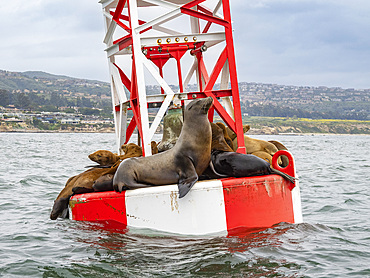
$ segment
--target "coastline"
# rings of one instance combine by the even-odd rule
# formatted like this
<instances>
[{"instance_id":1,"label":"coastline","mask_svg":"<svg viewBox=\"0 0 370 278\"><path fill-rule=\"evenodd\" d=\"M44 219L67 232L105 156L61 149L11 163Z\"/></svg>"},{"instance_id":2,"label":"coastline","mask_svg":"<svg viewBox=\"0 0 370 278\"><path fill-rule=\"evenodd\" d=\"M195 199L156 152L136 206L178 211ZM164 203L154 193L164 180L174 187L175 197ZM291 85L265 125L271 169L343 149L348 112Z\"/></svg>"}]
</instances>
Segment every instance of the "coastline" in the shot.
<instances>
[{"instance_id":1,"label":"coastline","mask_svg":"<svg viewBox=\"0 0 370 278\"><path fill-rule=\"evenodd\" d=\"M245 134L249 136L258 135L283 135L288 136L311 135L370 135L370 121L336 120L320 120L302 119L280 118L258 117L248 117L243 119L243 124L247 124L251 126L250 130ZM19 123L2 121L0 123L0 132L33 133L115 133L114 124L84 124L80 125L66 124L61 125L49 124L44 124L39 126L35 126L29 123L23 122ZM161 133L163 128L161 124L158 128L156 133ZM215 118L216 122L222 120Z\"/></svg>"},{"instance_id":2,"label":"coastline","mask_svg":"<svg viewBox=\"0 0 370 278\"><path fill-rule=\"evenodd\" d=\"M0 130L0 134L3 133L28 133L26 134L33 133L105 133L110 134L114 133L114 130L110 131L106 130L99 130L95 131L87 130L80 130L76 131L66 130L35 130L32 129L28 130L7 130L9 131ZM268 135L289 136L335 136L333 135L340 136L370 136L370 134L362 133L357 134L343 133L309 133L311 132L303 133L268 133L260 132L262 133L254 132L252 133L254 134L249 134L248 132L244 135L258 135ZM154 134L161 134L163 133L157 132Z\"/></svg>"}]
</instances>

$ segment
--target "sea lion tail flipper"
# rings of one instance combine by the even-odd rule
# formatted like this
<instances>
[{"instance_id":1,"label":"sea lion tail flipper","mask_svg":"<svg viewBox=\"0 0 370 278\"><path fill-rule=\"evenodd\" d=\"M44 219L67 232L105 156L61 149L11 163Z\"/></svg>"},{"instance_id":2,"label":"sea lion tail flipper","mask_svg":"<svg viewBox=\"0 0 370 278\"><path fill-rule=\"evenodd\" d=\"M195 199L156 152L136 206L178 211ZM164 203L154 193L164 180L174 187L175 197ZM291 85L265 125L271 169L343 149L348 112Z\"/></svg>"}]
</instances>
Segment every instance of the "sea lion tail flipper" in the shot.
<instances>
[{"instance_id":1,"label":"sea lion tail flipper","mask_svg":"<svg viewBox=\"0 0 370 278\"><path fill-rule=\"evenodd\" d=\"M62 198L55 200L50 216L51 221L52 220L56 220L59 216L63 218L69 218L68 207L70 196L69 197L63 198Z\"/></svg>"},{"instance_id":2,"label":"sea lion tail flipper","mask_svg":"<svg viewBox=\"0 0 370 278\"><path fill-rule=\"evenodd\" d=\"M86 168L109 168L113 165L111 164L107 165L90 165L84 167Z\"/></svg>"},{"instance_id":3,"label":"sea lion tail flipper","mask_svg":"<svg viewBox=\"0 0 370 278\"><path fill-rule=\"evenodd\" d=\"M179 194L179 198L183 198L190 190L197 181L198 180L198 176L196 174L195 178L194 176L189 178L184 179L180 178L179 181L178 186Z\"/></svg>"},{"instance_id":4,"label":"sea lion tail flipper","mask_svg":"<svg viewBox=\"0 0 370 278\"><path fill-rule=\"evenodd\" d=\"M271 169L271 173L280 175L281 176L285 178L294 184L295 184L295 180L298 180L298 178L293 177L285 173L280 171L273 168L269 168Z\"/></svg>"},{"instance_id":5,"label":"sea lion tail flipper","mask_svg":"<svg viewBox=\"0 0 370 278\"><path fill-rule=\"evenodd\" d=\"M62 212L61 211L60 218L66 219L69 219L69 210L67 205L67 209L66 207Z\"/></svg>"}]
</instances>

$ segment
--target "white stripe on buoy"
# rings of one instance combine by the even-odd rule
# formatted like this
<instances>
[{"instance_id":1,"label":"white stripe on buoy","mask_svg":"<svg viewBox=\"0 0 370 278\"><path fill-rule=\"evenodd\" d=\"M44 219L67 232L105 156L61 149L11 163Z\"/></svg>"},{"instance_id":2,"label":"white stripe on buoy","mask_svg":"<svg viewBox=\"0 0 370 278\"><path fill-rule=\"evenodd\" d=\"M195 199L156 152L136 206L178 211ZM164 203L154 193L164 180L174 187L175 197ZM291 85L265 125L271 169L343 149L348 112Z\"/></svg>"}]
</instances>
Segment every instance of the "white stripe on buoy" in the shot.
<instances>
[{"instance_id":1,"label":"white stripe on buoy","mask_svg":"<svg viewBox=\"0 0 370 278\"><path fill-rule=\"evenodd\" d=\"M204 181L197 182L186 196L180 199L178 197L178 185L173 185L152 187L127 191L125 200L126 204L127 225L132 227L141 228L147 228L174 233L194 235L202 235L214 233L218 233L227 234L227 229L222 182L218 180Z\"/></svg>"},{"instance_id":2,"label":"white stripe on buoy","mask_svg":"<svg viewBox=\"0 0 370 278\"><path fill-rule=\"evenodd\" d=\"M303 223L302 209L301 204L301 200L300 191L299 182L297 179L295 182L295 186L292 190L291 192L292 196L293 209L294 217L294 223L296 224Z\"/></svg>"}]
</instances>

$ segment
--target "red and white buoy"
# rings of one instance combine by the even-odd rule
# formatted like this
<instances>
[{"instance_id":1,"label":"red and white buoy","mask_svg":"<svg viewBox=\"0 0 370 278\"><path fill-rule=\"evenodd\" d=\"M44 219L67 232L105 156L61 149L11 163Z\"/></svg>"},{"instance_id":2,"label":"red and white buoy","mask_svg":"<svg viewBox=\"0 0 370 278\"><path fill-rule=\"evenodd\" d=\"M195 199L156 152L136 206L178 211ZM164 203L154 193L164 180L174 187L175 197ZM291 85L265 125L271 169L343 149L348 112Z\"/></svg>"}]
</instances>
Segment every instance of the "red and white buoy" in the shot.
<instances>
[{"instance_id":1,"label":"red and white buoy","mask_svg":"<svg viewBox=\"0 0 370 278\"><path fill-rule=\"evenodd\" d=\"M178 198L178 185L155 186L148 188L129 190L121 193L111 192L90 193L72 196L70 203L72 214L72 219L77 220L96 222L106 222L112 224L117 222L128 228L147 228L160 231L188 235L223 234L232 234L242 230L255 230L268 227L280 222L298 223L302 222L301 201L298 181L294 184L277 175L260 176L239 178L230 178L197 182L188 194L182 199ZM295 176L294 161L290 153L286 151L281 151L272 159L276 163L277 155L287 155L290 164L282 170L291 176Z\"/></svg>"},{"instance_id":2,"label":"red and white buoy","mask_svg":"<svg viewBox=\"0 0 370 278\"><path fill-rule=\"evenodd\" d=\"M229 0L101 0L106 29L105 41L111 79L111 88L116 132L117 148L128 142L136 127L140 136L144 156L151 155L151 141L156 130L171 103L179 107L186 101L198 98L213 97L214 105L209 112L209 121L213 121L214 111L218 114L227 126L236 133L238 145L237 152L245 153L243 129L236 69ZM294 184L276 175L240 178L230 178L197 182L188 194L179 200L177 185L167 185L126 191L122 193L106 192L82 194L73 196L70 201L72 219L76 220L120 223L127 227L148 228L172 233L198 235L214 233L231 233L239 228L254 229L267 227L280 222L298 223L302 222L300 194L298 181ZM279 151L273 158L273 164L275 168L296 178L294 159L288 151ZM179 91L174 92L166 81L163 70L164 66L170 59L174 59L178 80ZM146 95L145 71L162 87L158 95ZM282 169L277 165L278 155L286 155L289 159L289 165ZM213 68L206 69L205 56L212 49L219 53L212 52ZM195 73L198 90L189 92L186 88ZM184 79L182 73L185 66L184 59L187 53L192 61ZM148 115L148 108L158 108L154 120L150 123ZM173 23L180 17L188 17L190 25ZM127 114L130 109L133 113L132 119L128 119ZM215 89L216 80L220 84L219 89ZM156 8L155 12L150 12L149 8Z\"/></svg>"}]
</instances>

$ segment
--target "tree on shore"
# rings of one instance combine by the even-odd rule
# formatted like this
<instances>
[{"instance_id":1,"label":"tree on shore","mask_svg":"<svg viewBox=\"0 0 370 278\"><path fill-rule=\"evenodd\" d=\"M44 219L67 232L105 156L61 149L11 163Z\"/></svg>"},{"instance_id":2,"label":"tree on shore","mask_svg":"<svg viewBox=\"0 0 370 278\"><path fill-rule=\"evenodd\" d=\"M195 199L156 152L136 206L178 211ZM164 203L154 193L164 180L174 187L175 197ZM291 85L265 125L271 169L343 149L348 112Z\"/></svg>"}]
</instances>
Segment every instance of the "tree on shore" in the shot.
<instances>
[{"instance_id":1,"label":"tree on shore","mask_svg":"<svg viewBox=\"0 0 370 278\"><path fill-rule=\"evenodd\" d=\"M1 89L0 90L0 106L4 106L4 107L10 104L10 98L11 98L10 94L7 90Z\"/></svg>"}]
</instances>

